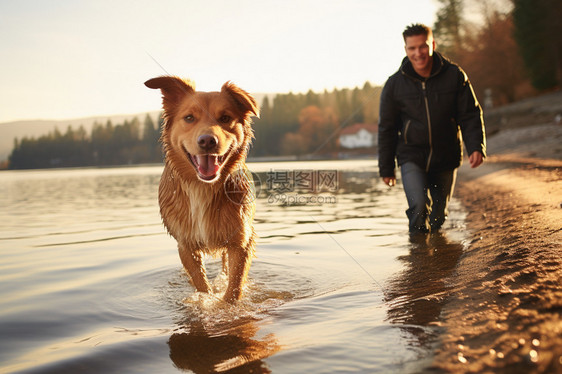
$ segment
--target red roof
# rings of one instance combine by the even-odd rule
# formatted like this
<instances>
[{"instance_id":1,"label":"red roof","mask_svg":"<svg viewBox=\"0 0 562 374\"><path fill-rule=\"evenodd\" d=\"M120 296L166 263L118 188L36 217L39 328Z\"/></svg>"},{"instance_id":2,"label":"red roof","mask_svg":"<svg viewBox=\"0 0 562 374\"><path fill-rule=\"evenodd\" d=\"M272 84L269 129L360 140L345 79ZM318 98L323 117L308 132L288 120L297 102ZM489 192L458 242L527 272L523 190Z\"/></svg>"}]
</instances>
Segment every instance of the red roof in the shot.
<instances>
[{"instance_id":1,"label":"red roof","mask_svg":"<svg viewBox=\"0 0 562 374\"><path fill-rule=\"evenodd\" d=\"M378 125L376 124L362 124L358 123L350 126L346 127L341 130L340 135L349 135L358 133L361 129L365 129L367 131L371 133L377 133L378 131Z\"/></svg>"}]
</instances>

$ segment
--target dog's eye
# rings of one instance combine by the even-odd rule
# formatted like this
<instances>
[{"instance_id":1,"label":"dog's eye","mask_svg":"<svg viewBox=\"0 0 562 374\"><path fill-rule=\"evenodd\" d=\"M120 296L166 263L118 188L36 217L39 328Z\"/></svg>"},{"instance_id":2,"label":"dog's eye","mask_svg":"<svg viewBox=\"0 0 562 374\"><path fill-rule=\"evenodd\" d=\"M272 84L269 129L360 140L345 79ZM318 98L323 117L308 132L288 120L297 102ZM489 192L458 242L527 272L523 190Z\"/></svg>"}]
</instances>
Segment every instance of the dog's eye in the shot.
<instances>
[{"instance_id":1,"label":"dog's eye","mask_svg":"<svg viewBox=\"0 0 562 374\"><path fill-rule=\"evenodd\" d=\"M195 119L193 115L188 115L184 117L184 121L187 123L192 123L196 120Z\"/></svg>"},{"instance_id":2,"label":"dog's eye","mask_svg":"<svg viewBox=\"0 0 562 374\"><path fill-rule=\"evenodd\" d=\"M223 123L224 124L229 123L233 120L232 119L230 116L226 115L223 115L219 118L219 122Z\"/></svg>"}]
</instances>

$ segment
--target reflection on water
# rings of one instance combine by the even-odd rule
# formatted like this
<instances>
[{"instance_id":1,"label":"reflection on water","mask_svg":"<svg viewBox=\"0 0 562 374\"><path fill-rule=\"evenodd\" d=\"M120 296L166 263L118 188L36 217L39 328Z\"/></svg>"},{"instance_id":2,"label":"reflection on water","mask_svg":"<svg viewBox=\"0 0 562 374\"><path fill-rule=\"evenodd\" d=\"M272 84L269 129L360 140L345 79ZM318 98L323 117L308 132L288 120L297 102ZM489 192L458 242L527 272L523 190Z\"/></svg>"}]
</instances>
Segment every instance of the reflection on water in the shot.
<instances>
[{"instance_id":1,"label":"reflection on water","mask_svg":"<svg viewBox=\"0 0 562 374\"><path fill-rule=\"evenodd\" d=\"M453 273L463 251L463 245L448 239L446 233L440 232L429 235L421 234L410 237L411 243L408 254L400 256L399 260L405 264L404 269L391 278L387 284L385 295L385 300L388 304L388 321L398 325L416 339L409 340L411 344L418 347L427 347L433 343L439 332L439 316L450 290L447 280Z\"/></svg>"},{"instance_id":2,"label":"reflection on water","mask_svg":"<svg viewBox=\"0 0 562 374\"><path fill-rule=\"evenodd\" d=\"M212 286L215 294L211 295L195 292L188 282L187 277L184 272L177 272L170 281L165 293L168 302L174 310L173 316L175 328L168 341L171 359L175 367L197 373L222 372L237 372L270 373L268 367L262 360L282 349L273 333L262 335L260 331L260 324L268 315L270 310L293 299L294 295L289 292L277 292L268 289L267 285L260 285L251 280L246 286L247 296L235 305L225 303L220 296L227 288L227 277L222 273L218 274L221 262L215 261L209 265L210 277L214 279ZM267 280L268 274L259 274ZM186 289L190 290L191 294L186 294Z\"/></svg>"},{"instance_id":3,"label":"reflection on water","mask_svg":"<svg viewBox=\"0 0 562 374\"><path fill-rule=\"evenodd\" d=\"M260 329L254 321L247 321L230 327L214 336L199 323L192 323L188 326L183 326L188 332L173 333L168 342L170 349L170 357L174 364L179 368L197 373L203 373L216 372L267 373L271 372L262 360L276 353L281 348L272 334L260 338L256 337Z\"/></svg>"},{"instance_id":4,"label":"reflection on water","mask_svg":"<svg viewBox=\"0 0 562 374\"><path fill-rule=\"evenodd\" d=\"M197 294L182 269L174 240L166 234L160 220L156 195L162 167L34 171L0 173L0 285L0 372L133 372L162 373L182 371L193 372L317 373L332 372L417 372L422 368L420 358L430 357L440 309L448 293L448 280L462 252L463 212L454 200L450 220L444 234L431 236L428 242L412 243L408 237L404 195L399 186L390 190L379 180L375 161L343 161L337 162L254 164L250 167L263 181L271 170L337 170L337 189L329 191L294 190L285 192L297 196L328 196L331 200L308 200L294 205L267 200L275 191L263 191L257 200L256 229L259 236L257 256L252 265L244 298L236 306L225 304L219 299L227 284L220 274L220 260L208 259L207 269L217 295Z\"/></svg>"}]
</instances>

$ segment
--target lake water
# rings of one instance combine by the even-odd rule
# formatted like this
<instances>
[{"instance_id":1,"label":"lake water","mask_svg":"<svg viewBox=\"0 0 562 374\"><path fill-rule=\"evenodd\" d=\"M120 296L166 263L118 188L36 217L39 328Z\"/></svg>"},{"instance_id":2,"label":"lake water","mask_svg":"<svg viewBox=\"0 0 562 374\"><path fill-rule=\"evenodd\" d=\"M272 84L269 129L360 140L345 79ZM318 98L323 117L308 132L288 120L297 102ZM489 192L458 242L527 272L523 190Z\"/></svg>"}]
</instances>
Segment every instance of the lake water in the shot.
<instances>
[{"instance_id":1,"label":"lake water","mask_svg":"<svg viewBox=\"0 0 562 374\"><path fill-rule=\"evenodd\" d=\"M441 329L437 318L450 289L449 279L465 246L464 213L459 203L453 199L450 218L442 235L433 235L427 243L412 242L407 234L406 203L400 184L391 190L379 180L376 160L354 161L257 163L248 165L261 179L255 224L259 238L244 297L237 305L226 305L215 297L195 293L181 266L174 240L167 235L160 219L156 193L162 166L94 169L0 172L0 373L140 373L211 372L296 373L417 372L427 367ZM220 260L207 259L207 268L218 294L225 289L225 279L219 275ZM289 180L302 186L277 193L272 190ZM303 183L303 174L325 184L312 187Z\"/></svg>"}]
</instances>

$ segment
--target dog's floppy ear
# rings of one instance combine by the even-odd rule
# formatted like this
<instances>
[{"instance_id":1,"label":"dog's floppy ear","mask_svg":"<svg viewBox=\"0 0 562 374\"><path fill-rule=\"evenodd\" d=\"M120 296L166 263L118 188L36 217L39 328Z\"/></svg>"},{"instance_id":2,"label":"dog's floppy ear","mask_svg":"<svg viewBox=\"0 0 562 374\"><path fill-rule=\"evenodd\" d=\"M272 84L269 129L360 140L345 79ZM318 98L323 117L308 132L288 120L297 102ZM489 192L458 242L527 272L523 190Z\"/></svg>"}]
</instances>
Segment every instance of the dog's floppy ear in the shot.
<instances>
[{"instance_id":1,"label":"dog's floppy ear","mask_svg":"<svg viewBox=\"0 0 562 374\"><path fill-rule=\"evenodd\" d=\"M195 89L194 82L174 76L161 76L149 80L144 83L147 87L154 89L160 89L163 96L163 108L169 115L175 106L185 95L194 93Z\"/></svg>"},{"instance_id":2,"label":"dog's floppy ear","mask_svg":"<svg viewBox=\"0 0 562 374\"><path fill-rule=\"evenodd\" d=\"M235 101L237 105L244 114L244 119L245 121L249 120L249 117L253 115L254 116L259 117L259 109L255 99L251 95L234 84L228 80L222 87L221 92L228 94Z\"/></svg>"}]
</instances>

